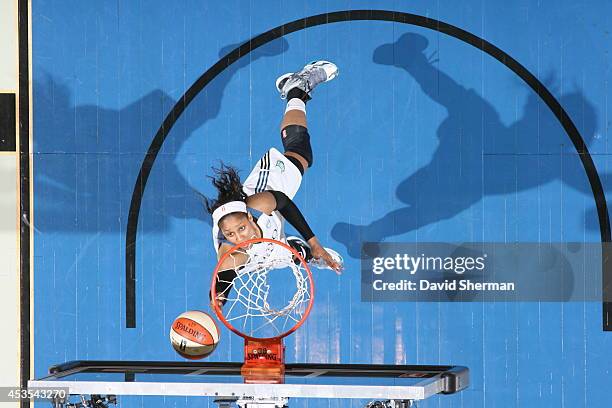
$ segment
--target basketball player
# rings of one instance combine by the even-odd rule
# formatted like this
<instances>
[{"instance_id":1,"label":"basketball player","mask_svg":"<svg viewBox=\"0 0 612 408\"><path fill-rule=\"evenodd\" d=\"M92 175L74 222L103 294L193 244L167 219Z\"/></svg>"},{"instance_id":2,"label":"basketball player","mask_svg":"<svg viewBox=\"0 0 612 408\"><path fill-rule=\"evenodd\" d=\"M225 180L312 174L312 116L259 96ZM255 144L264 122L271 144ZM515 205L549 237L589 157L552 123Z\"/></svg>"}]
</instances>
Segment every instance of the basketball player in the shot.
<instances>
[{"instance_id":1,"label":"basketball player","mask_svg":"<svg viewBox=\"0 0 612 408\"><path fill-rule=\"evenodd\" d=\"M235 245L252 238L268 238L288 243L301 254L310 265L320 268L332 269L339 274L342 269L342 259L335 251L323 247L292 199L298 191L304 173L313 163L313 155L306 120L306 104L311 98L311 92L317 85L334 79L339 73L335 64L325 61L317 61L306 65L300 72L284 74L276 80L276 86L282 97L288 101L280 129L284 154L272 147L263 157L242 184L235 168L221 164L211 179L218 192L217 200L206 199L206 206L213 219L213 242L219 259ZM236 257L228 257L220 267L216 289L217 293L225 293L236 275ZM303 239L296 237L285 237L283 221L288 221L300 234ZM257 218L248 209L256 210L261 213ZM217 302L221 307L226 301L221 297Z\"/></svg>"}]
</instances>

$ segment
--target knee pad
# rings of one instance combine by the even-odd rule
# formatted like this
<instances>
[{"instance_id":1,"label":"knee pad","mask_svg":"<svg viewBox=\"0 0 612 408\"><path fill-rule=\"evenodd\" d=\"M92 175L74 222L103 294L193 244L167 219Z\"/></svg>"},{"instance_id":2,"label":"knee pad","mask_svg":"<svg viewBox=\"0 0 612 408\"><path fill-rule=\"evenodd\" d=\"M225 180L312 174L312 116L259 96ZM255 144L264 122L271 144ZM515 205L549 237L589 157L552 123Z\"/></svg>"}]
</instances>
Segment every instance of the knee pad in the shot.
<instances>
[{"instance_id":1,"label":"knee pad","mask_svg":"<svg viewBox=\"0 0 612 408\"><path fill-rule=\"evenodd\" d=\"M281 130L281 137L285 152L291 152L296 153L303 157L307 162L309 167L311 167L313 162L313 155L310 143L310 137L307 128L299 125L289 125Z\"/></svg>"}]
</instances>

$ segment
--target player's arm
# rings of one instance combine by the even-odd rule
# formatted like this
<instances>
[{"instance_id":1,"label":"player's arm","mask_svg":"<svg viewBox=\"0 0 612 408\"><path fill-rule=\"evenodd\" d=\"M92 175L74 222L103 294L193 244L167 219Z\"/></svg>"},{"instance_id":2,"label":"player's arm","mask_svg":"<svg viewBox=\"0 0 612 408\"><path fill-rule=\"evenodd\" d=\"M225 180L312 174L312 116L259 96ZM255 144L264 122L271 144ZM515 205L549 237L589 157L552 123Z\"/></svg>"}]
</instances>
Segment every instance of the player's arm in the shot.
<instances>
[{"instance_id":1,"label":"player's arm","mask_svg":"<svg viewBox=\"0 0 612 408\"><path fill-rule=\"evenodd\" d=\"M241 251L235 251L231 255L226 257L221 265L220 264L219 270L233 269L237 269L246 263L248 259L247 255ZM233 246L227 243L222 243L219 248L218 253L218 260L220 260L226 252L228 252Z\"/></svg>"},{"instance_id":2,"label":"player's arm","mask_svg":"<svg viewBox=\"0 0 612 408\"><path fill-rule=\"evenodd\" d=\"M339 271L342 265L337 264L322 246L299 209L291 199L285 193L278 191L270 190L247 197L247 205L252 208L270 215L274 211L278 211L300 234L307 242L311 248L313 257L318 258L323 258L334 270Z\"/></svg>"},{"instance_id":3,"label":"player's arm","mask_svg":"<svg viewBox=\"0 0 612 408\"><path fill-rule=\"evenodd\" d=\"M282 192L270 190L259 193L248 197L246 202L248 207L255 209L269 215L274 211L278 211L302 236L307 241L316 236L313 232L299 209L287 195Z\"/></svg>"},{"instance_id":4,"label":"player's arm","mask_svg":"<svg viewBox=\"0 0 612 408\"><path fill-rule=\"evenodd\" d=\"M223 306L227 300L227 294L231 289L233 282L237 275L236 272L247 260L247 255L236 250L234 253L226 257L223 262L219 267L215 284L216 302L219 307ZM222 256L232 248L232 245L223 242L219 248L218 255L219 260ZM213 302L212 295L212 291L210 291L209 296L211 303Z\"/></svg>"},{"instance_id":5,"label":"player's arm","mask_svg":"<svg viewBox=\"0 0 612 408\"><path fill-rule=\"evenodd\" d=\"M246 202L247 206L263 213L270 215L273 211L277 210L277 203L275 198L273 194L269 191L264 191L247 197Z\"/></svg>"}]
</instances>

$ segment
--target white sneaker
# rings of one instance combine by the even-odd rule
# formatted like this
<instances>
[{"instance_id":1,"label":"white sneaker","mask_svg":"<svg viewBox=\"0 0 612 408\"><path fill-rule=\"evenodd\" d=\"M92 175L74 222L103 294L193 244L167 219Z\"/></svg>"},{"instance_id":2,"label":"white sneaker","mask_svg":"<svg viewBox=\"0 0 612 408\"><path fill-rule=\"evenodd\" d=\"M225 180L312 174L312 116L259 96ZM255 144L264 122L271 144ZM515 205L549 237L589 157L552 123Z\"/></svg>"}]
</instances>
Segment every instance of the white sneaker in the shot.
<instances>
[{"instance_id":1,"label":"white sneaker","mask_svg":"<svg viewBox=\"0 0 612 408\"><path fill-rule=\"evenodd\" d=\"M318 84L330 81L336 77L339 73L338 67L333 63L326 61L315 61L306 65L301 71L294 73L287 73L276 79L276 86L281 95L282 100L286 98L288 92L296 87L300 89L310 96L310 93Z\"/></svg>"}]
</instances>

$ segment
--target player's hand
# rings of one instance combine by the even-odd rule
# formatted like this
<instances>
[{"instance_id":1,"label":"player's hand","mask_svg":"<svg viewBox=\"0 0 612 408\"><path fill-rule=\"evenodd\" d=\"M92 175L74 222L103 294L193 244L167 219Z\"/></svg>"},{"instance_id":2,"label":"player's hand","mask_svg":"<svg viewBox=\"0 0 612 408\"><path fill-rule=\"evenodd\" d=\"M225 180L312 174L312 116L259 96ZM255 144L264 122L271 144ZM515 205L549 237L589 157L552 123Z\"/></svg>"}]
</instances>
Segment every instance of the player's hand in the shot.
<instances>
[{"instance_id":1,"label":"player's hand","mask_svg":"<svg viewBox=\"0 0 612 408\"><path fill-rule=\"evenodd\" d=\"M224 305L224 303L221 299L217 298L218 299L211 300L210 305L211 309L215 310L214 309L214 305L216 304L220 310L221 309L222 309Z\"/></svg>"},{"instance_id":2,"label":"player's hand","mask_svg":"<svg viewBox=\"0 0 612 408\"><path fill-rule=\"evenodd\" d=\"M335 261L332 256L328 253L318 241L312 242L309 241L309 245L311 246L311 251L313 258L317 259L321 259L333 270L339 275L341 274L343 269L343 265Z\"/></svg>"}]
</instances>

